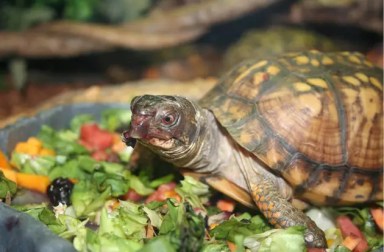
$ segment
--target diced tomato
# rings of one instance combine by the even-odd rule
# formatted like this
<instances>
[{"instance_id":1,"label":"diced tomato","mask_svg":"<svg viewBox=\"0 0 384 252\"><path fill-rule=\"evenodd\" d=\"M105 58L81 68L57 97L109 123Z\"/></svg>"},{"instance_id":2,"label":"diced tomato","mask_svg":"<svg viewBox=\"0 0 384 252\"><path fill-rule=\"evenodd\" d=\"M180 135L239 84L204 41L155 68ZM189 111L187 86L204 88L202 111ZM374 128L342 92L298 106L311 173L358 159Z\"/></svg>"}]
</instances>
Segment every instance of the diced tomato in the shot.
<instances>
[{"instance_id":1,"label":"diced tomato","mask_svg":"<svg viewBox=\"0 0 384 252\"><path fill-rule=\"evenodd\" d=\"M371 214L376 224L380 229L382 231L383 231L384 225L384 209L380 207L376 207L378 208L374 208L370 209Z\"/></svg>"},{"instance_id":2,"label":"diced tomato","mask_svg":"<svg viewBox=\"0 0 384 252\"><path fill-rule=\"evenodd\" d=\"M98 161L106 161L108 158L108 154L103 150L96 150L98 151L94 151L91 155L91 157Z\"/></svg>"},{"instance_id":3,"label":"diced tomato","mask_svg":"<svg viewBox=\"0 0 384 252\"><path fill-rule=\"evenodd\" d=\"M126 144L122 141L121 136L120 134L114 133L113 134L113 141L112 150L117 153L121 152L125 149L127 148Z\"/></svg>"},{"instance_id":4,"label":"diced tomato","mask_svg":"<svg viewBox=\"0 0 384 252\"><path fill-rule=\"evenodd\" d=\"M364 236L360 230L356 227L351 220L351 219L346 216L339 216L336 220L337 225L341 231L342 235L344 239L349 236L351 236L356 237L361 239L358 244L353 250L353 252L363 252L368 250L368 244L365 237Z\"/></svg>"},{"instance_id":5,"label":"diced tomato","mask_svg":"<svg viewBox=\"0 0 384 252\"><path fill-rule=\"evenodd\" d=\"M235 202L233 200L227 199L222 199L218 200L216 204L217 208L221 210L221 211L232 212L234 211L235 206Z\"/></svg>"},{"instance_id":6,"label":"diced tomato","mask_svg":"<svg viewBox=\"0 0 384 252\"><path fill-rule=\"evenodd\" d=\"M93 148L90 143L89 143L85 141L80 139L79 142L79 143L89 151L92 152L93 150Z\"/></svg>"},{"instance_id":7,"label":"diced tomato","mask_svg":"<svg viewBox=\"0 0 384 252\"><path fill-rule=\"evenodd\" d=\"M237 251L237 247L236 247L235 243L228 241L227 240L227 245L230 251L233 252Z\"/></svg>"},{"instance_id":8,"label":"diced tomato","mask_svg":"<svg viewBox=\"0 0 384 252\"><path fill-rule=\"evenodd\" d=\"M348 248L349 250L354 251L355 248L357 247L361 240L362 239L353 235L350 235L346 237L345 238L342 243L342 245Z\"/></svg>"},{"instance_id":9,"label":"diced tomato","mask_svg":"<svg viewBox=\"0 0 384 252\"><path fill-rule=\"evenodd\" d=\"M154 201L163 201L170 197L175 198L177 194L174 190L176 186L176 183L174 182L169 182L171 183L164 184L159 186L157 190L147 197L146 201L144 202L148 203Z\"/></svg>"},{"instance_id":10,"label":"diced tomato","mask_svg":"<svg viewBox=\"0 0 384 252\"><path fill-rule=\"evenodd\" d=\"M324 248L307 248L307 252L326 252L326 249Z\"/></svg>"},{"instance_id":11,"label":"diced tomato","mask_svg":"<svg viewBox=\"0 0 384 252\"><path fill-rule=\"evenodd\" d=\"M9 161L6 155L0 150L0 168L7 169L11 169L11 166Z\"/></svg>"},{"instance_id":12,"label":"diced tomato","mask_svg":"<svg viewBox=\"0 0 384 252\"><path fill-rule=\"evenodd\" d=\"M113 134L107 131L102 129L96 124L92 123L93 124L85 124L81 127L80 132L80 143L82 143L87 148L91 148L91 150L104 150L112 146L113 144L114 139L113 138Z\"/></svg>"},{"instance_id":13,"label":"diced tomato","mask_svg":"<svg viewBox=\"0 0 384 252\"><path fill-rule=\"evenodd\" d=\"M137 202L141 200L142 198L143 200L143 196L139 194L134 190L133 189L129 189L129 190L125 195L121 196L121 199L125 200L129 200L135 202Z\"/></svg>"}]
</instances>

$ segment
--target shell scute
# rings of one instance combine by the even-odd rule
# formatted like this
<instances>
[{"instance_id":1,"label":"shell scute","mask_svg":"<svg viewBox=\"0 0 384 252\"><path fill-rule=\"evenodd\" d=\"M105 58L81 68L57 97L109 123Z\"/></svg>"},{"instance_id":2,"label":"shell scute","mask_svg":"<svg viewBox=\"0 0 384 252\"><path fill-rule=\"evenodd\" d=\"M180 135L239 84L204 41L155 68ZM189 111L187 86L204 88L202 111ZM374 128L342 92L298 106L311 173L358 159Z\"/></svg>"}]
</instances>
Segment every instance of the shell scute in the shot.
<instances>
[{"instance_id":1,"label":"shell scute","mask_svg":"<svg viewBox=\"0 0 384 252\"><path fill-rule=\"evenodd\" d=\"M359 53L325 53L311 51L303 53L294 53L255 62L250 61L233 70L201 101L202 105L208 107L236 141L272 169L277 170L293 187L302 192L301 196L316 203L361 202L383 198L382 181L373 181L374 177L382 177L383 157L383 101L382 86L383 72L371 64Z\"/></svg>"}]
</instances>

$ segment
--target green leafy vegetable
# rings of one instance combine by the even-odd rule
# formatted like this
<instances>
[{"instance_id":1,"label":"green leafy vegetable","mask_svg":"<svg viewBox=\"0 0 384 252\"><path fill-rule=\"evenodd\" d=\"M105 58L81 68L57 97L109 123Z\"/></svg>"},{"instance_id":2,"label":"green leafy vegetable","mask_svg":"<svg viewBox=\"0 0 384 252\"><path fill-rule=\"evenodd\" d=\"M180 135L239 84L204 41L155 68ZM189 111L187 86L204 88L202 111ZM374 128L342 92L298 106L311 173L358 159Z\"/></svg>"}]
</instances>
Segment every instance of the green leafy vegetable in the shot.
<instances>
[{"instance_id":1,"label":"green leafy vegetable","mask_svg":"<svg viewBox=\"0 0 384 252\"><path fill-rule=\"evenodd\" d=\"M249 248L253 252L259 252L280 251L293 252L306 251L305 241L303 236L305 227L298 226L294 226L286 229L273 229L260 234L256 234L249 236L244 239L244 243L245 247Z\"/></svg>"},{"instance_id":2,"label":"green leafy vegetable","mask_svg":"<svg viewBox=\"0 0 384 252\"><path fill-rule=\"evenodd\" d=\"M161 252L174 252L178 251L171 243L168 238L169 237L159 236L150 240L144 247L139 250L139 252L154 252L152 251Z\"/></svg>"},{"instance_id":3,"label":"green leafy vegetable","mask_svg":"<svg viewBox=\"0 0 384 252\"><path fill-rule=\"evenodd\" d=\"M79 134L81 126L86 123L94 122L95 120L93 116L89 114L80 114L82 115L78 115L73 118L70 123L70 129L78 134Z\"/></svg>"},{"instance_id":4,"label":"green leafy vegetable","mask_svg":"<svg viewBox=\"0 0 384 252\"><path fill-rule=\"evenodd\" d=\"M17 190L17 186L16 183L13 182L6 178L5 177L2 171L0 169L0 199L3 199L9 196L11 196L15 195Z\"/></svg>"},{"instance_id":5,"label":"green leafy vegetable","mask_svg":"<svg viewBox=\"0 0 384 252\"><path fill-rule=\"evenodd\" d=\"M38 220L47 225L48 228L53 232L59 235L61 233L62 233L67 230L66 226L62 223L56 218L54 213L50 210L49 210L45 204L39 204L35 205L30 205L15 207L17 209L26 213L30 215L37 220Z\"/></svg>"},{"instance_id":6,"label":"green leafy vegetable","mask_svg":"<svg viewBox=\"0 0 384 252\"><path fill-rule=\"evenodd\" d=\"M28 154L20 153L13 152L11 158L11 163L15 165L17 167L22 171L26 173L38 174L43 175L48 175L52 169L55 165L56 161L55 157L49 156L33 156Z\"/></svg>"},{"instance_id":7,"label":"green leafy vegetable","mask_svg":"<svg viewBox=\"0 0 384 252\"><path fill-rule=\"evenodd\" d=\"M109 109L104 111L103 111L101 119L101 127L110 131L115 131L119 128L123 126L128 126L130 122L131 118L131 111L128 109L122 110L124 109Z\"/></svg>"},{"instance_id":8,"label":"green leafy vegetable","mask_svg":"<svg viewBox=\"0 0 384 252\"><path fill-rule=\"evenodd\" d=\"M68 131L56 131L50 127L44 125L38 135L38 139L42 140L44 146L50 149L54 149L57 154L66 156L76 154L85 154L89 152L86 149L76 141L74 141L75 133L68 133ZM68 135L72 136L68 140Z\"/></svg>"},{"instance_id":9,"label":"green leafy vegetable","mask_svg":"<svg viewBox=\"0 0 384 252\"><path fill-rule=\"evenodd\" d=\"M94 216L96 211L100 209L104 205L105 201L111 197L111 187L107 187L103 192L100 192L96 184L89 180L80 180L74 187L71 196L71 201L75 211L77 217L91 216L89 215Z\"/></svg>"},{"instance_id":10,"label":"green leafy vegetable","mask_svg":"<svg viewBox=\"0 0 384 252\"><path fill-rule=\"evenodd\" d=\"M200 251L202 248L205 232L205 224L204 220L202 216L195 213L190 205L187 201L183 204L177 204L171 200L168 200L167 203L168 209L168 213L165 215L161 226L159 232L160 235L164 235L168 237L171 244L175 247L177 251Z\"/></svg>"},{"instance_id":11,"label":"green leafy vegetable","mask_svg":"<svg viewBox=\"0 0 384 252\"><path fill-rule=\"evenodd\" d=\"M271 229L271 228L264 218L258 215L251 217L249 213L245 213L237 217L233 216L227 221L223 222L214 228L210 233L213 236L218 239L223 239L228 240L234 242L236 241L236 236L241 236L243 239L248 236L255 234L262 233Z\"/></svg>"},{"instance_id":12,"label":"green leafy vegetable","mask_svg":"<svg viewBox=\"0 0 384 252\"><path fill-rule=\"evenodd\" d=\"M230 252L230 250L227 245L225 241L219 240L212 240L214 241L207 242L202 249L202 252Z\"/></svg>"},{"instance_id":13,"label":"green leafy vegetable","mask_svg":"<svg viewBox=\"0 0 384 252\"><path fill-rule=\"evenodd\" d=\"M185 176L184 180L180 180L181 186L181 187L176 189L176 192L182 197L186 200L195 208L197 208L205 210L203 203L207 201L209 199L205 196L208 196L209 192L209 188L207 185L200 182L189 176Z\"/></svg>"}]
</instances>

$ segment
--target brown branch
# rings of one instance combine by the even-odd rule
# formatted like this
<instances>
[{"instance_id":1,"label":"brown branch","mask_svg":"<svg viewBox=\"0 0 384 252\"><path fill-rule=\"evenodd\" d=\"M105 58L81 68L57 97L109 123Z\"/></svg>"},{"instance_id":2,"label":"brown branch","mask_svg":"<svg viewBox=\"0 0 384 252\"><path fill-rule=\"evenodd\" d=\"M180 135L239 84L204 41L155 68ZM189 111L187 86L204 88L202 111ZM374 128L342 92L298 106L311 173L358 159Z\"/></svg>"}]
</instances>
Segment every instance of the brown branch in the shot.
<instances>
[{"instance_id":1,"label":"brown branch","mask_svg":"<svg viewBox=\"0 0 384 252\"><path fill-rule=\"evenodd\" d=\"M189 29L192 27L208 27L214 24L235 19L246 14L273 4L282 0L206 0L201 2L187 5L176 9L170 12L156 13L156 14L140 20L130 23L124 25L125 28L142 32L150 32L179 31L183 29Z\"/></svg>"},{"instance_id":2,"label":"brown branch","mask_svg":"<svg viewBox=\"0 0 384 252\"><path fill-rule=\"evenodd\" d=\"M156 49L177 45L194 39L206 32L209 26L224 21L233 19L259 8L265 7L281 0L249 0L245 1L231 0L208 0L198 3L189 5L164 13L159 13L131 23L119 26L112 26L93 24L66 22L57 22L43 25L25 32L18 33L0 32L0 58L9 55L15 55L33 57L71 56L96 51L103 51L110 50L116 47L122 47L141 50Z\"/></svg>"},{"instance_id":3,"label":"brown branch","mask_svg":"<svg viewBox=\"0 0 384 252\"><path fill-rule=\"evenodd\" d=\"M375 0L371 1L361 0L356 3L350 5L333 7L309 4L305 1L299 4L294 5L291 11L290 20L295 23L309 22L316 23L347 25L353 25L378 33L383 33L383 18L382 14L383 10L383 4L382 0Z\"/></svg>"},{"instance_id":4,"label":"brown branch","mask_svg":"<svg viewBox=\"0 0 384 252\"><path fill-rule=\"evenodd\" d=\"M28 32L21 33L11 32L0 32L0 57L3 56L14 55L14 54L26 57L50 57L54 56L59 57L65 57L88 53L95 51L107 51L112 49L112 46L99 41L94 41L86 38L70 36L66 35Z\"/></svg>"},{"instance_id":5,"label":"brown branch","mask_svg":"<svg viewBox=\"0 0 384 252\"><path fill-rule=\"evenodd\" d=\"M156 49L176 45L194 39L202 34L207 30L204 28L191 29L182 31L155 33L143 33L135 31L131 31L122 27L118 27L94 24L78 23L62 21L49 24L35 28L34 31L39 32L46 32L53 34L70 35L85 39L89 39L109 44L112 46L118 46L143 50L144 49Z\"/></svg>"}]
</instances>

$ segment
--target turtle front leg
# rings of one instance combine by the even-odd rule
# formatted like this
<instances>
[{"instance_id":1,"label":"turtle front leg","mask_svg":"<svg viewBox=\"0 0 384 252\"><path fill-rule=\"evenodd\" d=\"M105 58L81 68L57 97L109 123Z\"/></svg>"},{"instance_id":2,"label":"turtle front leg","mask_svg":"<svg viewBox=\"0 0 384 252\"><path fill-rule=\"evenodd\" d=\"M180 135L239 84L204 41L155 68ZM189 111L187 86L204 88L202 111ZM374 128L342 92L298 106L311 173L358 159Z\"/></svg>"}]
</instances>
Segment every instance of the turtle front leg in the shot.
<instances>
[{"instance_id":1,"label":"turtle front leg","mask_svg":"<svg viewBox=\"0 0 384 252\"><path fill-rule=\"evenodd\" d=\"M325 238L324 232L316 226L316 224L306 215L301 211L297 209L285 198L281 194L274 183L269 178L264 178L256 184L252 183L249 184L253 199L259 209L272 225L278 228L285 228L297 225L301 225L307 228L304 238L308 247L326 248L327 244Z\"/></svg>"}]
</instances>

